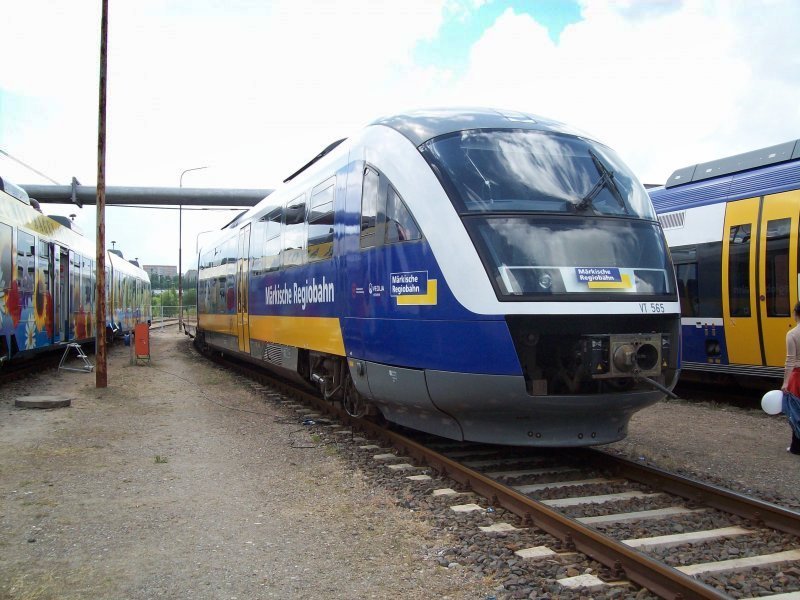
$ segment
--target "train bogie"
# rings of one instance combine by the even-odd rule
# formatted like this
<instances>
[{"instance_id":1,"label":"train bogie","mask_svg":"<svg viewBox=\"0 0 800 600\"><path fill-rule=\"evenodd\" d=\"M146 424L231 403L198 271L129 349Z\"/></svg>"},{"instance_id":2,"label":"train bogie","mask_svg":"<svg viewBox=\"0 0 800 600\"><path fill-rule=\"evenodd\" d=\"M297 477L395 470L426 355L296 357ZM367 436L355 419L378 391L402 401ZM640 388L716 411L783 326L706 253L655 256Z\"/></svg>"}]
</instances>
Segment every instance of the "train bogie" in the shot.
<instances>
[{"instance_id":1,"label":"train bogie","mask_svg":"<svg viewBox=\"0 0 800 600\"><path fill-rule=\"evenodd\" d=\"M355 137L333 146L253 209L230 224L199 253L197 339L318 387L327 398L343 402L352 412L379 411L391 422L449 437L509 444L558 446L606 443L624 437L632 412L660 400L677 375L679 322L674 279L662 233L644 189L609 148L573 133L563 125L517 113L479 110L414 113L380 120Z\"/></svg>"}]
</instances>

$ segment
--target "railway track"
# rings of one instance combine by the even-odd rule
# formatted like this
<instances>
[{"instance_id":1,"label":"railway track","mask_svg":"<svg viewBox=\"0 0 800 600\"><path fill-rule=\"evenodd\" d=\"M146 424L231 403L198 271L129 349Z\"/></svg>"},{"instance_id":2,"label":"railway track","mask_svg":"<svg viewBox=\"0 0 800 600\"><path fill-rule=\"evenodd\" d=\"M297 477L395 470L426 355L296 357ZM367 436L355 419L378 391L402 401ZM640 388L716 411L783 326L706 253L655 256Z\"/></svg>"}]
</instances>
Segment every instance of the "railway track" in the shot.
<instances>
[{"instance_id":1,"label":"railway track","mask_svg":"<svg viewBox=\"0 0 800 600\"><path fill-rule=\"evenodd\" d=\"M486 531L541 530L558 540L557 549L541 546L517 549L516 556L525 561L552 559L564 554L582 553L604 566L602 574L581 574L560 580L563 587L596 592L633 583L663 598L677 599L749 597L741 593L743 577L765 581L752 596L787 600L800 598L800 591L789 591L770 581L771 575L787 570L800 576L800 513L715 486L591 449L547 451L455 442L426 435L405 434L364 419L354 419L337 406L305 390L275 379L252 365L214 355L212 359L303 404L289 407L306 414L310 405L319 415L334 419L373 442L360 445L362 452L373 452L372 458L402 472L412 469L419 473L408 477L415 481L431 480L425 471L458 483L459 489L482 496L481 503L463 501L467 497L453 489L432 490L434 494L452 497L452 511L486 513L501 508L517 516L516 525L497 521Z\"/></svg>"}]
</instances>

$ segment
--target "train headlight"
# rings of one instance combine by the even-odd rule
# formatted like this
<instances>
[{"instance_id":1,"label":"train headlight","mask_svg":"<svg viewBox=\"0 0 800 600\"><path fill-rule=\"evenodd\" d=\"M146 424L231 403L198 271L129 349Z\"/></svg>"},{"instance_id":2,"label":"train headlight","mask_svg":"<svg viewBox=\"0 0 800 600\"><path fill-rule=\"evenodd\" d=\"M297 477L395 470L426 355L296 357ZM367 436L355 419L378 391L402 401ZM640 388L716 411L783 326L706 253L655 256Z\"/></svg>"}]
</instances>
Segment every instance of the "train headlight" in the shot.
<instances>
[{"instance_id":1,"label":"train headlight","mask_svg":"<svg viewBox=\"0 0 800 600\"><path fill-rule=\"evenodd\" d=\"M538 281L538 285L543 289L550 289L552 285L552 276L548 273L544 273L539 277Z\"/></svg>"}]
</instances>

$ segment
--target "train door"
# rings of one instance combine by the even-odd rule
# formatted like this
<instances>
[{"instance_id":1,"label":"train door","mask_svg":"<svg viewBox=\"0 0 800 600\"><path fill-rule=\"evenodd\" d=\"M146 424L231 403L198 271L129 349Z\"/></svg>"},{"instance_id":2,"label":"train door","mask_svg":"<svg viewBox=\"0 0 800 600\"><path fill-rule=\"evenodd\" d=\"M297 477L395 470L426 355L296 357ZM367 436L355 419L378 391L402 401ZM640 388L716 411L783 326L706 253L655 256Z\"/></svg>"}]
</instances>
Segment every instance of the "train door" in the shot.
<instances>
[{"instance_id":1,"label":"train door","mask_svg":"<svg viewBox=\"0 0 800 600\"><path fill-rule=\"evenodd\" d=\"M765 365L779 367L785 363L785 335L794 324L792 309L798 298L798 218L800 214L800 191L796 190L764 197L761 213L759 244L759 306L762 338L761 343L766 361Z\"/></svg>"},{"instance_id":2,"label":"train door","mask_svg":"<svg viewBox=\"0 0 800 600\"><path fill-rule=\"evenodd\" d=\"M54 318L54 336L56 341L65 341L69 339L69 286L69 254L68 250L56 244L54 248L55 260L54 272L56 276L54 298L56 302Z\"/></svg>"},{"instance_id":3,"label":"train door","mask_svg":"<svg viewBox=\"0 0 800 600\"><path fill-rule=\"evenodd\" d=\"M237 300L236 304L237 308L237 321L238 347L240 351L250 354L249 319L248 305L249 277L249 258L250 236L250 224L243 227L240 231L238 243L237 284Z\"/></svg>"},{"instance_id":4,"label":"train door","mask_svg":"<svg viewBox=\"0 0 800 600\"><path fill-rule=\"evenodd\" d=\"M55 331L53 326L55 318L55 313L53 303L55 297L54 256L54 244L39 238L39 250L37 258L37 281L35 297L35 309L37 316L43 316L46 330L49 345L55 342Z\"/></svg>"},{"instance_id":5,"label":"train door","mask_svg":"<svg viewBox=\"0 0 800 600\"><path fill-rule=\"evenodd\" d=\"M753 198L729 203L726 208L723 238L723 259L722 296L724 326L730 364L763 365L761 342L759 334L759 314L757 300L757 276L756 276L760 198Z\"/></svg>"}]
</instances>

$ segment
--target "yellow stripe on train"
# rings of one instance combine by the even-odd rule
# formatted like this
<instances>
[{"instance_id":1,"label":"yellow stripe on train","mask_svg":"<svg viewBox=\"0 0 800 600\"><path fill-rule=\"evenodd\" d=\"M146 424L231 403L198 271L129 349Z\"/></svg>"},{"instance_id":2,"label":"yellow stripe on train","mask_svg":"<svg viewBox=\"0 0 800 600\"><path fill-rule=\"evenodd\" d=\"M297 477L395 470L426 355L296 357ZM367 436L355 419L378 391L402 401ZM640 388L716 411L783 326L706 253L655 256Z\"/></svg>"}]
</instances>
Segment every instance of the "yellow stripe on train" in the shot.
<instances>
[{"instance_id":1,"label":"yellow stripe on train","mask_svg":"<svg viewBox=\"0 0 800 600\"><path fill-rule=\"evenodd\" d=\"M629 289L632 287L630 277L628 274L621 274L621 282L591 281L587 283L588 287L592 289Z\"/></svg>"},{"instance_id":2,"label":"yellow stripe on train","mask_svg":"<svg viewBox=\"0 0 800 600\"><path fill-rule=\"evenodd\" d=\"M204 314L200 313L198 320L198 326L203 329L214 332L236 336L238 336L236 322L236 314Z\"/></svg>"},{"instance_id":3,"label":"yellow stripe on train","mask_svg":"<svg viewBox=\"0 0 800 600\"><path fill-rule=\"evenodd\" d=\"M249 319L250 335L251 339L291 346L343 356L345 352L342 332L339 319L324 317L263 316L250 314Z\"/></svg>"}]
</instances>

